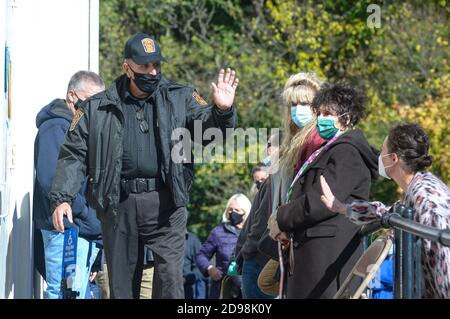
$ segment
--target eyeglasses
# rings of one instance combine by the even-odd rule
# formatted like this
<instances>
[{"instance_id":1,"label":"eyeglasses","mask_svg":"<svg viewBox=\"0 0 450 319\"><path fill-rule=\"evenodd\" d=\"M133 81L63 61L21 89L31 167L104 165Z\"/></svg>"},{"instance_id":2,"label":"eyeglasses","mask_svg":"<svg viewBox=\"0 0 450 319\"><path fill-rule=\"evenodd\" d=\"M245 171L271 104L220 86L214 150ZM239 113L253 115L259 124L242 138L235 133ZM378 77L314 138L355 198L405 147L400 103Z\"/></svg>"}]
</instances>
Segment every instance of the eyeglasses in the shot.
<instances>
[{"instance_id":1,"label":"eyeglasses","mask_svg":"<svg viewBox=\"0 0 450 319\"><path fill-rule=\"evenodd\" d=\"M141 107L136 113L136 118L139 122L139 127L141 132L144 133L148 133L149 131L149 125L147 121L145 120L144 109Z\"/></svg>"}]
</instances>

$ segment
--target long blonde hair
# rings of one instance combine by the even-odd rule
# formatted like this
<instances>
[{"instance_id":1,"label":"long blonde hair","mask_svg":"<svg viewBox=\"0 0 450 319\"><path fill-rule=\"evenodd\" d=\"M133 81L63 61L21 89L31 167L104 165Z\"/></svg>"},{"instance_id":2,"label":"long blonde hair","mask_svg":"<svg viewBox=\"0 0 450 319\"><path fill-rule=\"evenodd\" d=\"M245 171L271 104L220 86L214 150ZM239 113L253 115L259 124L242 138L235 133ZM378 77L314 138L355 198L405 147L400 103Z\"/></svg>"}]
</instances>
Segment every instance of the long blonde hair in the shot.
<instances>
[{"instance_id":1,"label":"long blonde hair","mask_svg":"<svg viewBox=\"0 0 450 319\"><path fill-rule=\"evenodd\" d=\"M299 154L302 147L314 129L316 125L316 119L312 120L304 128L299 130L291 139L291 141L285 141L284 149L284 153L281 154L280 159L280 164L288 169L288 173L293 173L295 168L297 164Z\"/></svg>"},{"instance_id":2,"label":"long blonde hair","mask_svg":"<svg viewBox=\"0 0 450 319\"><path fill-rule=\"evenodd\" d=\"M285 135L280 150L280 164L288 169L289 174L293 173L293 171L297 162L299 153L301 148L315 127L315 120L308 123L305 127L301 129L292 121L291 114L291 108L292 104L303 103L311 104L315 94L319 91L323 81L319 79L315 73L309 72L302 72L291 76L286 82L284 89L281 95L284 109L285 108L284 122L285 128Z\"/></svg>"}]
</instances>

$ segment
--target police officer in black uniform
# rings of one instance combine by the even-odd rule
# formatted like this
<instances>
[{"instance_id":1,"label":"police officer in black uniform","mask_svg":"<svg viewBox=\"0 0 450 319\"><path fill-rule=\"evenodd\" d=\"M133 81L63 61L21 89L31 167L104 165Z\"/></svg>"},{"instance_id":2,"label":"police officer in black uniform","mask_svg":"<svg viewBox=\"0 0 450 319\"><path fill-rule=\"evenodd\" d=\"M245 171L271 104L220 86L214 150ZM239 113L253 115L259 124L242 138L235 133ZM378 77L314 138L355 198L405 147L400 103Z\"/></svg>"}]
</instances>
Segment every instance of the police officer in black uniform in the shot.
<instances>
[{"instance_id":1,"label":"police officer in black uniform","mask_svg":"<svg viewBox=\"0 0 450 319\"><path fill-rule=\"evenodd\" d=\"M233 103L238 81L233 70L220 70L217 83L212 83L214 105L207 104L192 87L180 85L164 78L161 73L162 56L159 44L153 37L143 33L136 33L125 44L124 75L120 76L107 90L85 101L75 116L60 152L56 173L50 197L53 213L53 224L58 231L64 231L63 218L72 221L71 205L85 175L89 175L88 198L102 223L103 240L109 272L111 298L138 298L142 273L144 245L148 245L154 254L154 271L153 298L184 298L183 282L184 237L186 226L186 207L193 174L192 164L173 160L170 152L179 139L171 140L174 129L185 128L194 136L194 126L201 125L202 132L211 127L217 127L225 134L225 129L234 127L236 118Z\"/></svg>"}]
</instances>

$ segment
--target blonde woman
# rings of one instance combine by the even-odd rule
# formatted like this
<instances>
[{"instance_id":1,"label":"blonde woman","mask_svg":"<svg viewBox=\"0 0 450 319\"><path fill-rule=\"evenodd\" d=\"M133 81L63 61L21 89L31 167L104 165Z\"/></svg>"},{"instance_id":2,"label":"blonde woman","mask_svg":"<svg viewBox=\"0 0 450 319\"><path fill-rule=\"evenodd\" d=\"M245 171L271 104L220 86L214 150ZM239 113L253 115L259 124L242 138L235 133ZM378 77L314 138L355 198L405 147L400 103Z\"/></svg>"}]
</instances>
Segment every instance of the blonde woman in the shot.
<instances>
[{"instance_id":1,"label":"blonde woman","mask_svg":"<svg viewBox=\"0 0 450 319\"><path fill-rule=\"evenodd\" d=\"M241 236L239 240L241 249L237 252L236 256L241 255L243 260L242 267L243 297L251 299L271 298L260 290L257 284L258 277L268 258L257 250L257 244L267 227L268 218L272 208L278 207L280 198L283 198L295 173L295 168L305 157L304 153L309 154L321 145L324 141L317 135L314 124L315 120L310 105L315 95L322 85L322 81L313 73L306 73L302 72L291 76L287 81L281 95L283 103L284 115L282 121L285 127L283 141L280 151L276 150L271 154L269 173L271 174L269 183L265 183L259 192L258 198L250 218L251 225L246 226L247 232L245 237ZM271 147L276 149L280 141L271 140Z\"/></svg>"},{"instance_id":2,"label":"blonde woman","mask_svg":"<svg viewBox=\"0 0 450 319\"><path fill-rule=\"evenodd\" d=\"M327 141L319 135L317 128L317 118L311 107L313 99L324 83L313 73L298 73L290 77L285 84L284 90L281 96L285 110L284 115L285 135L278 155L280 159L278 163L274 162L269 169L269 173L274 173L271 177L272 197L272 210L269 222L270 234L273 239L280 233L276 219L276 209L281 205L285 204L287 200L287 193L293 179L305 161L318 149ZM309 117L309 121L305 120Z\"/></svg>"},{"instance_id":3,"label":"blonde woman","mask_svg":"<svg viewBox=\"0 0 450 319\"><path fill-rule=\"evenodd\" d=\"M303 151L307 153L306 148L311 148L311 141L315 144L320 144L325 141L319 137L315 128L315 124L313 112L311 108L311 102L323 83L314 73L305 73L301 72L291 76L287 81L281 96L284 110L284 123L286 135L281 147L280 152L281 165L293 174L301 159Z\"/></svg>"},{"instance_id":4,"label":"blonde woman","mask_svg":"<svg viewBox=\"0 0 450 319\"><path fill-rule=\"evenodd\" d=\"M314 97L324 83L313 72L302 72L291 76L286 82L283 92L281 95L284 110L284 137L278 154L273 154L273 158L280 158L277 162L273 161L269 170L271 174L272 196L272 208L274 214L276 208L285 202L286 194L289 186L293 178L301 166L308 157L326 141L318 135L316 124L316 117L313 113L311 106Z\"/></svg>"},{"instance_id":5,"label":"blonde woman","mask_svg":"<svg viewBox=\"0 0 450 319\"><path fill-rule=\"evenodd\" d=\"M222 217L222 223L214 228L209 235L206 241L202 246L196 258L197 265L202 273L206 276L210 276L212 280L209 293L209 299L218 299L220 294L221 280L226 273L233 254L240 230L249 214L251 208L251 204L248 198L242 194L234 194L228 201ZM213 256L215 256L215 264L212 263Z\"/></svg>"}]
</instances>

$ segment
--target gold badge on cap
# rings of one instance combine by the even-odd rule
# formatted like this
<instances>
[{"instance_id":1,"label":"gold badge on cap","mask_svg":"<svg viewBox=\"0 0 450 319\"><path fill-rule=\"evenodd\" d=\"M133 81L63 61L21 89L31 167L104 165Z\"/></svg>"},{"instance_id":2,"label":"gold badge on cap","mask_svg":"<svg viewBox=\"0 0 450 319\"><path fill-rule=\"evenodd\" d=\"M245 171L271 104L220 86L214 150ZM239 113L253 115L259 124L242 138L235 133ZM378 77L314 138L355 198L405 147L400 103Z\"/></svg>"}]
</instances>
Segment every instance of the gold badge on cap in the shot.
<instances>
[{"instance_id":1,"label":"gold badge on cap","mask_svg":"<svg viewBox=\"0 0 450 319\"><path fill-rule=\"evenodd\" d=\"M77 109L79 110L76 110L74 117L70 125L70 129L68 130L72 131L74 130L77 124L84 114L83 110L81 109Z\"/></svg>"},{"instance_id":2,"label":"gold badge on cap","mask_svg":"<svg viewBox=\"0 0 450 319\"><path fill-rule=\"evenodd\" d=\"M207 103L195 90L192 95L198 103L202 106L208 105L207 104Z\"/></svg>"},{"instance_id":3,"label":"gold badge on cap","mask_svg":"<svg viewBox=\"0 0 450 319\"><path fill-rule=\"evenodd\" d=\"M156 51L155 47L154 42L152 39L148 38L145 38L141 40L143 47L146 53L152 53Z\"/></svg>"}]
</instances>

